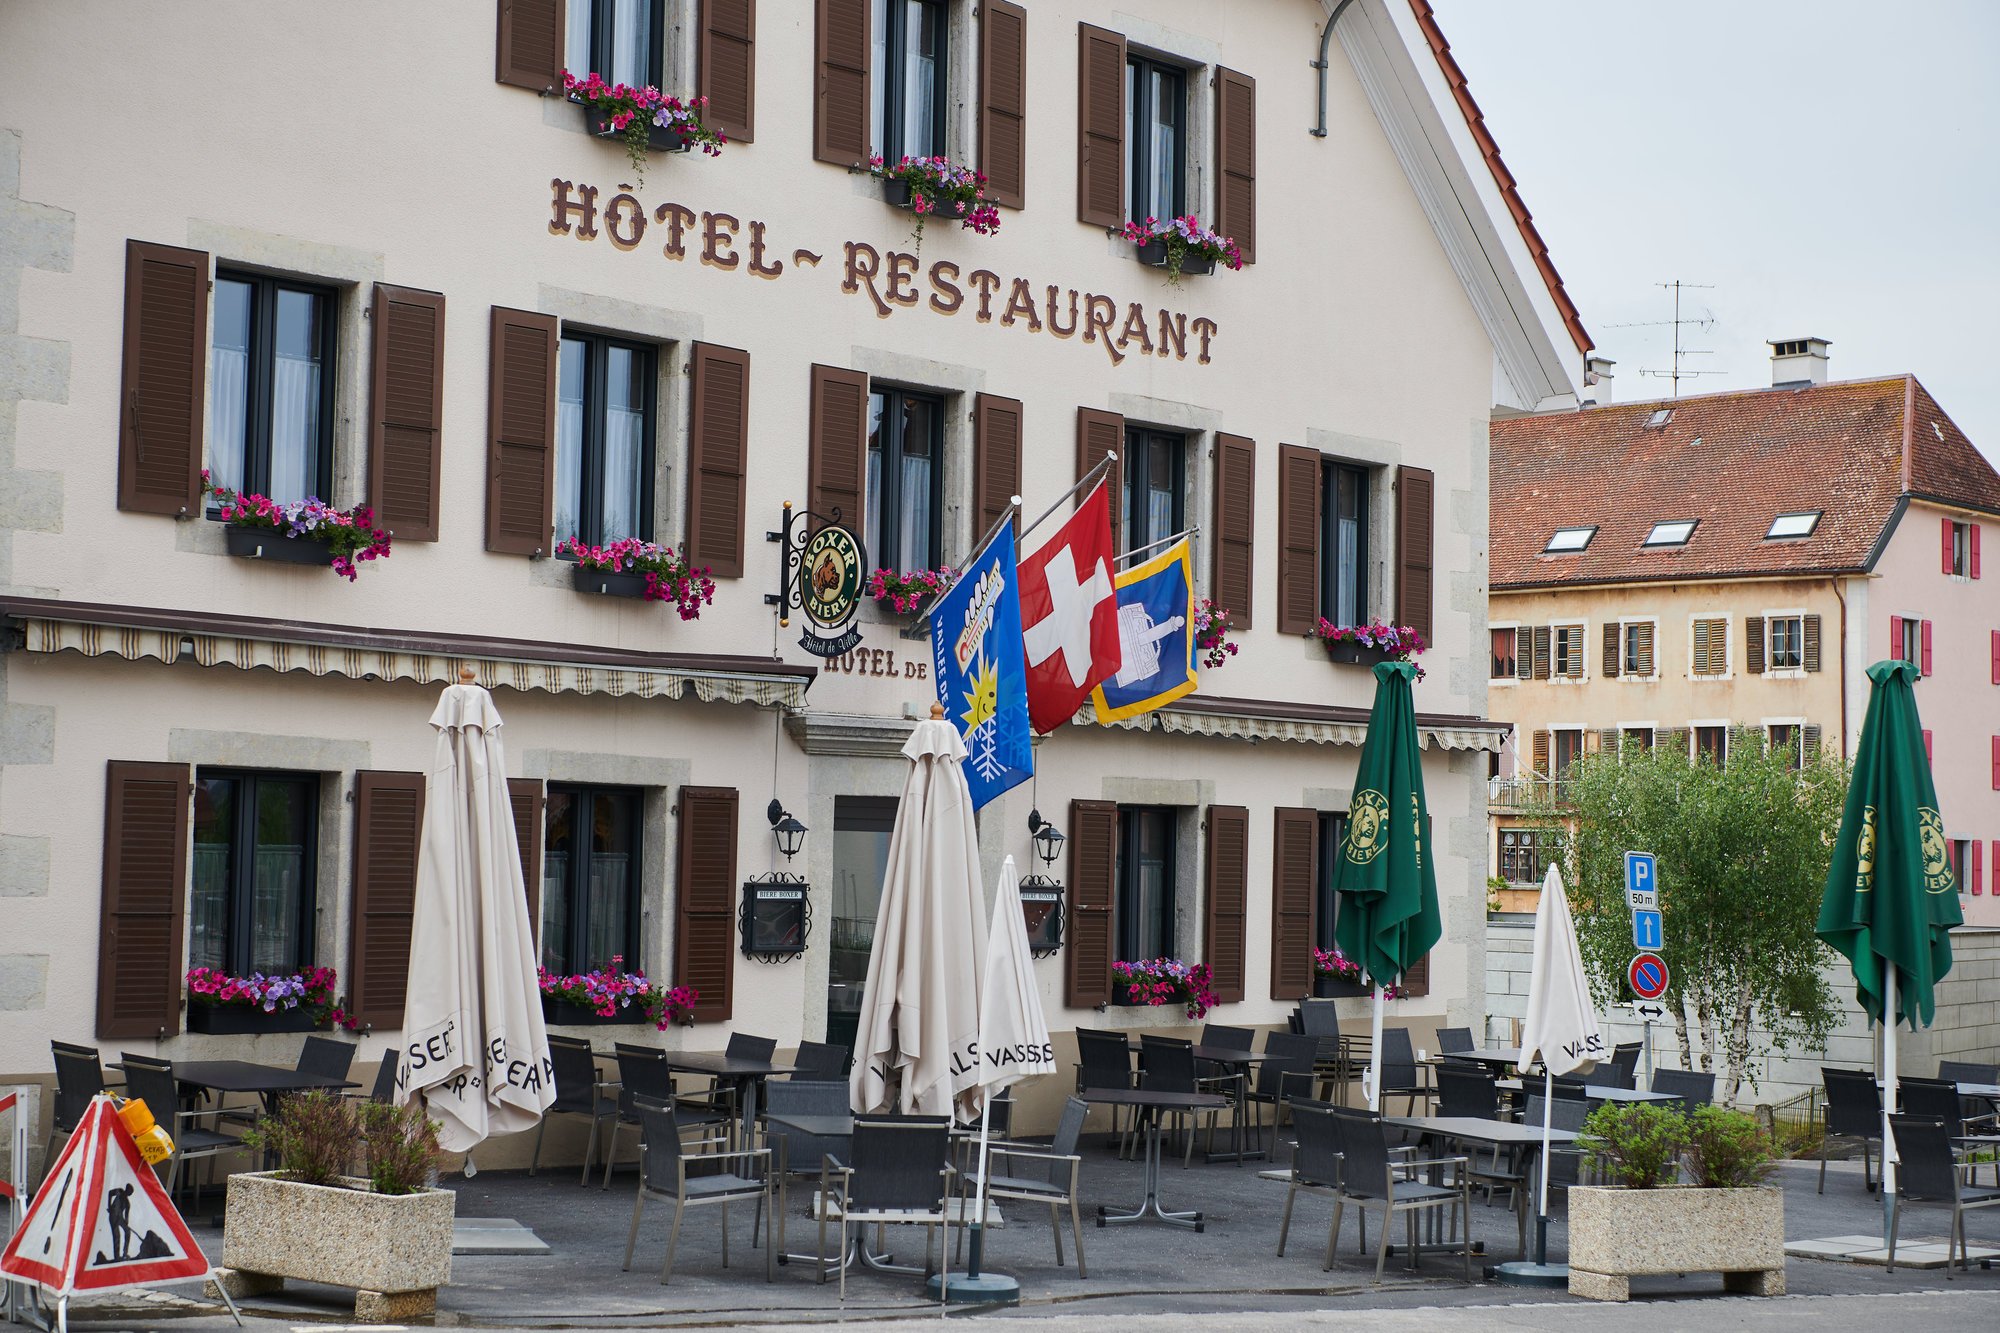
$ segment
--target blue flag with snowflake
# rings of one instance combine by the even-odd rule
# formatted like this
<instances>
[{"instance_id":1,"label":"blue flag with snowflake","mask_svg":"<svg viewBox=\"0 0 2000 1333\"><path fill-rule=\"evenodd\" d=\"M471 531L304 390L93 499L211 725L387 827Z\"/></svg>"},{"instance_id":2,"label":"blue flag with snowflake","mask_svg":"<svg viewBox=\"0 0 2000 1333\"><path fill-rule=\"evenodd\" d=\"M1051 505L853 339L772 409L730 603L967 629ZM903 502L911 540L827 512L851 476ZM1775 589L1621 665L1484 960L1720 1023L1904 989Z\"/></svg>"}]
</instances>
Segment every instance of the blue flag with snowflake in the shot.
<instances>
[{"instance_id":1,"label":"blue flag with snowflake","mask_svg":"<svg viewBox=\"0 0 2000 1333\"><path fill-rule=\"evenodd\" d=\"M933 609L930 618L937 696L952 724L960 731L968 753L963 769L975 809L1031 776L1033 763L1015 540L1011 525L986 547Z\"/></svg>"}]
</instances>

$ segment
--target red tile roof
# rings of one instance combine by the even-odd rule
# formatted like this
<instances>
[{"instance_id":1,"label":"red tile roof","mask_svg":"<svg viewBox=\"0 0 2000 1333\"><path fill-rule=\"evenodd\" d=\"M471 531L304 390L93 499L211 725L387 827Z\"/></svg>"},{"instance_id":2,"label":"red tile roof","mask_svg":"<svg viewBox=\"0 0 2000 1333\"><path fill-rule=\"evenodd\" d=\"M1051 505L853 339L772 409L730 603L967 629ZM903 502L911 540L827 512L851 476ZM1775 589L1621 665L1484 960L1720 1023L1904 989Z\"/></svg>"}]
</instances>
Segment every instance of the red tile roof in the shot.
<instances>
[{"instance_id":1,"label":"red tile roof","mask_svg":"<svg viewBox=\"0 0 2000 1333\"><path fill-rule=\"evenodd\" d=\"M1889 522L1906 496L2000 515L2000 477L1913 376L1714 394L1497 419L1491 424L1491 588L1498 590L1620 582L1861 571L1870 566ZM1765 534L1778 513L1825 511L1811 537L1767 542ZM1685 547L1644 549L1642 544L1654 523L1699 520ZM1597 525L1587 549L1567 556L1542 554L1556 528ZM1663 426L1644 424L1659 409L1672 409Z\"/></svg>"},{"instance_id":2,"label":"red tile roof","mask_svg":"<svg viewBox=\"0 0 2000 1333\"><path fill-rule=\"evenodd\" d=\"M1441 70L1541 276L1562 317L1568 333L1580 352L1589 352L1594 346L1555 266L1510 173L1503 162L1497 142L1485 124L1481 110L1469 92L1467 77L1450 53L1450 45L1437 22L1430 0L1410 0L1415 19L1437 60Z\"/></svg>"}]
</instances>

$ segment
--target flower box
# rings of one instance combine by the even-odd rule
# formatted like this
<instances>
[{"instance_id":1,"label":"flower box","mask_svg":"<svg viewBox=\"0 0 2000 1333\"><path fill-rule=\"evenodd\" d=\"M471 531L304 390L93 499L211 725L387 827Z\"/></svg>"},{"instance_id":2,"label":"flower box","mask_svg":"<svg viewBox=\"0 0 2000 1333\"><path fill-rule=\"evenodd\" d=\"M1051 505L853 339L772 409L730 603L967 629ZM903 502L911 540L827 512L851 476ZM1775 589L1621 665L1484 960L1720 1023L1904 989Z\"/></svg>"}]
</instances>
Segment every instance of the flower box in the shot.
<instances>
[{"instance_id":1,"label":"flower box","mask_svg":"<svg viewBox=\"0 0 2000 1333\"><path fill-rule=\"evenodd\" d=\"M551 1025L575 1026L647 1025L650 1021L642 1008L636 1003L616 1010L612 1016L603 1016L590 1006L543 996L542 1003L545 1022Z\"/></svg>"},{"instance_id":2,"label":"flower box","mask_svg":"<svg viewBox=\"0 0 2000 1333\"><path fill-rule=\"evenodd\" d=\"M572 567L572 583L576 590L585 593L645 600L647 593L647 579L643 573L602 571L578 565Z\"/></svg>"},{"instance_id":3,"label":"flower box","mask_svg":"<svg viewBox=\"0 0 2000 1333\"><path fill-rule=\"evenodd\" d=\"M1377 663L1393 659L1391 653L1386 649L1367 645L1351 640L1326 640L1325 646L1329 659L1337 663L1372 666Z\"/></svg>"},{"instance_id":4,"label":"flower box","mask_svg":"<svg viewBox=\"0 0 2000 1333\"><path fill-rule=\"evenodd\" d=\"M248 1004L211 1004L190 1001L187 1013L188 1032L216 1035L250 1035L272 1033L305 1033L317 1030L321 1025L319 1014L304 1004L267 1012L261 1006Z\"/></svg>"},{"instance_id":5,"label":"flower box","mask_svg":"<svg viewBox=\"0 0 2000 1333\"><path fill-rule=\"evenodd\" d=\"M1155 237L1137 244L1136 253L1140 263L1157 268L1165 268L1169 266L1168 244L1163 237ZM1205 255L1189 253L1183 259L1180 271L1182 275L1206 275L1213 272L1215 260Z\"/></svg>"},{"instance_id":6,"label":"flower box","mask_svg":"<svg viewBox=\"0 0 2000 1333\"><path fill-rule=\"evenodd\" d=\"M646 141L649 150L657 152L687 152L693 144L680 126L663 126L648 123ZM612 112L601 108L597 103L579 100L577 103L582 111L588 132L596 137L626 142L626 132L612 126Z\"/></svg>"},{"instance_id":7,"label":"flower box","mask_svg":"<svg viewBox=\"0 0 2000 1333\"><path fill-rule=\"evenodd\" d=\"M1569 1191L1569 1293L1596 1299L1626 1300L1631 1276L1720 1271L1726 1291L1783 1296L1785 1289L1783 1190L1775 1187L1729 1188L1670 1187L1647 1189L1572 1186Z\"/></svg>"},{"instance_id":8,"label":"flower box","mask_svg":"<svg viewBox=\"0 0 2000 1333\"><path fill-rule=\"evenodd\" d=\"M915 212L915 195L911 185L907 180L884 178L884 199L890 206L907 211ZM936 201L932 210L928 215L946 221L963 221L964 214L952 211L955 206L948 201Z\"/></svg>"},{"instance_id":9,"label":"flower box","mask_svg":"<svg viewBox=\"0 0 2000 1333\"><path fill-rule=\"evenodd\" d=\"M346 1178L346 1188L298 1183L274 1173L242 1173L228 1177L221 1261L230 1272L217 1278L236 1282L235 1290L268 1290L290 1277L359 1291L356 1315L369 1319L392 1309L409 1316L434 1311L436 1288L450 1282L456 1194L437 1187L403 1195L376 1194L365 1179Z\"/></svg>"},{"instance_id":10,"label":"flower box","mask_svg":"<svg viewBox=\"0 0 2000 1333\"><path fill-rule=\"evenodd\" d=\"M251 559L268 559L280 562L325 567L333 564L333 552L325 542L308 537L289 536L275 528L235 526L224 527L226 550L233 556Z\"/></svg>"},{"instance_id":11,"label":"flower box","mask_svg":"<svg viewBox=\"0 0 2000 1333\"><path fill-rule=\"evenodd\" d=\"M1313 989L1314 998L1368 997L1373 994L1371 987L1363 981L1351 981L1324 974L1316 974Z\"/></svg>"}]
</instances>

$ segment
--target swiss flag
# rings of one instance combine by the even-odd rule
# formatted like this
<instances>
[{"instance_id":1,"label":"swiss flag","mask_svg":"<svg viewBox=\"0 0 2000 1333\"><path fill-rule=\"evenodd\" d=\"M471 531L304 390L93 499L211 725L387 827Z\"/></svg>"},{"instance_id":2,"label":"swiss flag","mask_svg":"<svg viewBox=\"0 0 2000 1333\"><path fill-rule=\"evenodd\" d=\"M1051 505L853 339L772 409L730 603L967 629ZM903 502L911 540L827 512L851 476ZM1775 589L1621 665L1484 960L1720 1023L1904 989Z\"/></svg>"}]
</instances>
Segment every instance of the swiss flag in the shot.
<instances>
[{"instance_id":1,"label":"swiss flag","mask_svg":"<svg viewBox=\"0 0 2000 1333\"><path fill-rule=\"evenodd\" d=\"M1036 732L1045 734L1070 719L1099 682L1114 674L1122 664L1113 571L1114 553L1107 488L1101 481L1050 541L1019 564L1019 583L1027 669L1027 691L1031 723Z\"/></svg>"}]
</instances>

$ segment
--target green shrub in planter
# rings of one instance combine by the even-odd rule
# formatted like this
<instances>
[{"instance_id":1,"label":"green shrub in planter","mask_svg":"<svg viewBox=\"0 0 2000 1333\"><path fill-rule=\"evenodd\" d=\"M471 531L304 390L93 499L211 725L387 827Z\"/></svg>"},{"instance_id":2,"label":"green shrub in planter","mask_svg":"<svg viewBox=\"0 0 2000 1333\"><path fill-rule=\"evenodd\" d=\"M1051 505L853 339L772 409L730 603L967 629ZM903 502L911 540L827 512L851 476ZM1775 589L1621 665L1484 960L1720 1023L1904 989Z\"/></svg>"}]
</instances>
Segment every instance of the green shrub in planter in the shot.
<instances>
[{"instance_id":1,"label":"green shrub in planter","mask_svg":"<svg viewBox=\"0 0 2000 1333\"><path fill-rule=\"evenodd\" d=\"M1761 1184L1773 1173L1779 1153L1774 1139L1748 1114L1722 1107L1710 1105L1698 1107L1687 1117L1685 1162L1695 1186L1710 1188L1746 1188Z\"/></svg>"},{"instance_id":2,"label":"green shrub in planter","mask_svg":"<svg viewBox=\"0 0 2000 1333\"><path fill-rule=\"evenodd\" d=\"M1634 1189L1651 1189L1675 1183L1680 1156L1688 1144L1687 1118L1678 1108L1654 1104L1606 1102L1590 1113L1577 1144L1612 1183Z\"/></svg>"}]
</instances>

